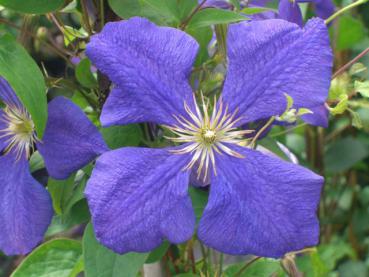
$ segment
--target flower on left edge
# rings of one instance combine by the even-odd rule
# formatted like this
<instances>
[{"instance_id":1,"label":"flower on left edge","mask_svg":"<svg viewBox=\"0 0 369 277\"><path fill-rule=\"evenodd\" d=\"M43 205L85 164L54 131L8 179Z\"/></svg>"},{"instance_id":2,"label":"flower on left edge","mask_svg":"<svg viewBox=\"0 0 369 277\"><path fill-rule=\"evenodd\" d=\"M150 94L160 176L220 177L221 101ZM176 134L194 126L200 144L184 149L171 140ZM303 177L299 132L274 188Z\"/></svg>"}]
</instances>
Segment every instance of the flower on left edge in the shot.
<instances>
[{"instance_id":1,"label":"flower on left edge","mask_svg":"<svg viewBox=\"0 0 369 277\"><path fill-rule=\"evenodd\" d=\"M195 217L188 191L190 176L194 170L198 178L211 178L209 200L198 226L198 238L208 246L229 254L251 254L270 257L280 257L287 253L318 244L319 224L316 214L323 178L305 168L259 152L246 143L244 136L251 131L239 128L247 123L280 115L286 110L285 92L295 99L294 105L310 108L322 105L327 97L332 69L332 57L327 28L321 19L310 20L303 29L292 23L282 20L272 20L245 22L229 26L227 43L228 55L228 71L221 96L210 106L211 99L193 93L188 80L199 46L192 37L177 29L157 26L143 18L132 18L127 21L108 23L100 33L91 38L86 53L99 70L108 75L114 86L103 108L101 120L103 126L126 124L142 122L154 122L171 131L173 135L167 138L180 145L162 149L127 147L104 153L98 158L85 192L91 212L96 237L103 244L118 253L125 253L131 251L146 252L158 247L165 238L173 243L181 243L191 238L195 228Z\"/></svg>"},{"instance_id":2,"label":"flower on left edge","mask_svg":"<svg viewBox=\"0 0 369 277\"><path fill-rule=\"evenodd\" d=\"M30 172L28 160L35 148L40 152L44 159L49 173L54 178L63 179L89 162L99 154L108 149L97 129L87 118L80 109L67 99L59 97L50 102L48 107L49 116L44 136L41 140L37 138L31 116L22 104L9 84L4 78L0 77L0 98L5 106L0 112L0 249L7 255L27 254L42 240L53 215L53 210L50 196L46 189L33 178Z\"/></svg>"}]
</instances>

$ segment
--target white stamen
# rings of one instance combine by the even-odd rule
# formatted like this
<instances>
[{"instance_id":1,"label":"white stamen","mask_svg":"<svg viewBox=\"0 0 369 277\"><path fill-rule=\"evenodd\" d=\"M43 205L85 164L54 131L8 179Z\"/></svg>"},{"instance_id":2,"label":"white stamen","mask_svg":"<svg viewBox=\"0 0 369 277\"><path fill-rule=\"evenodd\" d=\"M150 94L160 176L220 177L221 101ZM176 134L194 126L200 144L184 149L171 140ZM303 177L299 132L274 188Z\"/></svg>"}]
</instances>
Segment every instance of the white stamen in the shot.
<instances>
[{"instance_id":1,"label":"white stamen","mask_svg":"<svg viewBox=\"0 0 369 277\"><path fill-rule=\"evenodd\" d=\"M235 126L241 118L235 118L237 114L237 110L231 114L228 113L228 106L224 104L221 98L217 101L214 97L214 107L211 116L209 116L209 102L201 93L201 98L202 102L200 106L202 107L202 113L197 103L194 95L194 102L195 112L193 112L187 103L184 103L184 108L188 115L188 119L181 116L174 116L178 123L174 126L164 126L174 133L178 137L165 137L175 142L190 143L185 148L171 151L176 154L181 154L192 153L192 160L185 166L184 170L191 169L194 165L198 163L197 173L199 179L202 174L204 182L208 174L209 167L211 166L215 175L217 174L216 167L215 156L214 151L220 154L224 153L239 158L245 157L231 149L225 144L246 145L248 140L243 136L255 132L252 130L238 130Z\"/></svg>"},{"instance_id":2,"label":"white stamen","mask_svg":"<svg viewBox=\"0 0 369 277\"><path fill-rule=\"evenodd\" d=\"M29 158L35 142L37 138L34 131L34 124L29 114L24 107L19 107L16 105L7 105L3 110L4 114L1 119L6 125L6 129L0 129L0 138L6 138L7 147L5 148L4 153L6 154L14 150L15 151L17 160L18 160L24 155Z\"/></svg>"}]
</instances>

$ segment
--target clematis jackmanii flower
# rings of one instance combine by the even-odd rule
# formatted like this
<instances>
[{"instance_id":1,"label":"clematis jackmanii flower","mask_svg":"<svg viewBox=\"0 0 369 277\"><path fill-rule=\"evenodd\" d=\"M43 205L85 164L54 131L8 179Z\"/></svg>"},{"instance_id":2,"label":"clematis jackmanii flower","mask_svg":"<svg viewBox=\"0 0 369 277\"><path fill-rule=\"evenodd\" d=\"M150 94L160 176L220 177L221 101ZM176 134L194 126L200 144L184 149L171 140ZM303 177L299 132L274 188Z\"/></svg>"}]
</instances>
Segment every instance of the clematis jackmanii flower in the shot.
<instances>
[{"instance_id":1,"label":"clematis jackmanii flower","mask_svg":"<svg viewBox=\"0 0 369 277\"><path fill-rule=\"evenodd\" d=\"M321 19L310 20L304 29L284 20L271 20L247 22L230 25L228 35L228 71L223 92L218 101L197 96L201 100L198 105L188 81L199 46L192 37L177 29L157 26L142 18L133 18L129 20L106 24L101 33L93 36L87 47L87 55L102 72L108 75L115 86L105 104L100 118L103 126L126 124L141 122L153 122L163 126L174 134L168 139L180 145L162 149L127 147L104 153L98 158L85 192L91 212L96 237L103 244L118 253L151 251L165 239L173 243L181 243L191 238L195 227L195 216L188 193L189 177L194 170L199 178L211 178L209 200L198 226L198 237L203 243L220 251L231 254L253 254L261 256L279 257L290 251L298 250L318 243L319 227L316 211L324 178L300 166L254 150L243 136L253 131L237 128L249 122L282 114L286 108L285 92L294 98L294 103L308 108L321 105L327 96L331 76L332 58L327 29Z\"/></svg>"},{"instance_id":2,"label":"clematis jackmanii flower","mask_svg":"<svg viewBox=\"0 0 369 277\"><path fill-rule=\"evenodd\" d=\"M108 150L96 128L90 123L81 110L65 98L60 97L52 101L49 105L49 117L43 140L39 140L35 132L32 118L20 101L6 80L0 76L0 98L6 106L0 112L0 250L8 255L25 254L29 252L42 240L53 215L53 210L50 196L46 189L33 178L29 169L28 159L35 145L44 158L49 174L55 178L66 178L72 173L86 164L102 151Z\"/></svg>"}]
</instances>

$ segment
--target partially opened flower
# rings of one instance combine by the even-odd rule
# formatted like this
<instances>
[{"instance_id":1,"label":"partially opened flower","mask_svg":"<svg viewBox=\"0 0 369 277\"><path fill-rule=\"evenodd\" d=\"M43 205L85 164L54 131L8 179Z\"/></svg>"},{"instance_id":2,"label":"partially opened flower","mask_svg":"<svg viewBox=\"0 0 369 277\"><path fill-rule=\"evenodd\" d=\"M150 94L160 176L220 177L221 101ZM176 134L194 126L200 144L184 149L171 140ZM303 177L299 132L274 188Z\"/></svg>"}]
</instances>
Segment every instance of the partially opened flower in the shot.
<instances>
[{"instance_id":1,"label":"partially opened flower","mask_svg":"<svg viewBox=\"0 0 369 277\"><path fill-rule=\"evenodd\" d=\"M46 189L33 178L29 170L28 158L35 146L41 151L50 174L56 178L65 177L89 162L103 149L99 146L104 143L96 128L88 120L83 114L81 110L76 107L69 101L63 98L58 98L49 103L49 118L43 140L38 139L34 129L34 124L30 115L20 101L6 80L0 77L0 98L6 106L0 112L0 249L8 255L28 253L41 241L53 215L51 199ZM86 148L85 145L90 143L94 147Z\"/></svg>"},{"instance_id":2,"label":"partially opened flower","mask_svg":"<svg viewBox=\"0 0 369 277\"><path fill-rule=\"evenodd\" d=\"M102 109L101 122L105 126L143 122L152 122L162 125L174 134L168 139L181 144L170 148L158 149L128 147L104 153L99 157L86 189L86 194L92 214L94 229L99 241L119 254L131 251L145 252L157 247L165 238L173 243L180 243L192 238L195 226L195 218L188 191L190 173L194 170L199 178L211 178L209 201L198 226L198 237L205 244L226 253L235 254L253 254L262 256L279 257L287 252L318 244L319 226L316 214L323 178L302 167L254 150L243 136L253 131L238 129L246 123L281 115L286 109L286 93L293 97L295 104L309 108L321 105L327 96L331 76L332 56L326 27L321 19L310 20L304 29L284 20L271 20L247 22L231 25L228 34L228 71L223 92L218 101L198 96L200 104L196 101L188 80L198 48L197 42L183 31L167 27L158 27L143 18L133 18L127 21L108 23L100 34L93 36L87 47L87 54L96 66L111 79L115 86Z\"/></svg>"}]
</instances>

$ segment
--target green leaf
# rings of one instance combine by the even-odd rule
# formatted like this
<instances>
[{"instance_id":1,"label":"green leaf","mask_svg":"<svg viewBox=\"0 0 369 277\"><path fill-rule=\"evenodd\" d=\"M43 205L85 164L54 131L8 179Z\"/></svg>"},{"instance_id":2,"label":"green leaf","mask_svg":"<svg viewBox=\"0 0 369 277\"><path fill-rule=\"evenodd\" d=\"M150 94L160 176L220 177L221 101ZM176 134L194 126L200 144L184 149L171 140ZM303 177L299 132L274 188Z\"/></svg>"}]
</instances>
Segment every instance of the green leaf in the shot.
<instances>
[{"instance_id":1,"label":"green leaf","mask_svg":"<svg viewBox=\"0 0 369 277\"><path fill-rule=\"evenodd\" d=\"M91 61L86 58L81 60L79 64L77 66L75 71L76 79L77 79L79 83L88 88L94 88L98 86L97 81L94 76L91 72Z\"/></svg>"},{"instance_id":2,"label":"green leaf","mask_svg":"<svg viewBox=\"0 0 369 277\"><path fill-rule=\"evenodd\" d=\"M235 10L240 10L241 9L240 0L232 0L228 1L237 9Z\"/></svg>"},{"instance_id":3,"label":"green leaf","mask_svg":"<svg viewBox=\"0 0 369 277\"><path fill-rule=\"evenodd\" d=\"M355 111L351 109L348 109L349 113L350 112L352 120L352 126L358 129L362 129L363 128L363 124L361 118L360 119L360 114Z\"/></svg>"},{"instance_id":4,"label":"green leaf","mask_svg":"<svg viewBox=\"0 0 369 277\"><path fill-rule=\"evenodd\" d=\"M248 18L239 14L239 13L227 10L224 10L212 8L207 8L201 10L194 15L188 25L187 29L192 29L209 26L217 24L227 24L242 21L247 20Z\"/></svg>"},{"instance_id":5,"label":"green leaf","mask_svg":"<svg viewBox=\"0 0 369 277\"><path fill-rule=\"evenodd\" d=\"M88 177L83 173L80 170L77 175L75 174L71 175L68 179L64 180L57 180L50 178L48 184L48 189L51 195L53 201L53 205L54 209L58 215L63 215L63 218L65 218L75 204L84 198L84 190Z\"/></svg>"},{"instance_id":6,"label":"green leaf","mask_svg":"<svg viewBox=\"0 0 369 277\"><path fill-rule=\"evenodd\" d=\"M227 277L231 277L236 276L243 277L270 276L274 274L272 273L280 272L282 271L278 260L269 259L265 258L261 258L253 263L244 271L239 275L236 274L240 272L240 271L245 265L248 261L228 266L225 271L225 276Z\"/></svg>"},{"instance_id":7,"label":"green leaf","mask_svg":"<svg viewBox=\"0 0 369 277\"><path fill-rule=\"evenodd\" d=\"M348 15L344 16L341 16L338 21L338 29L337 33L336 46L338 50L343 50L348 49L352 47L363 39L364 39L366 34L364 25L360 20Z\"/></svg>"},{"instance_id":8,"label":"green leaf","mask_svg":"<svg viewBox=\"0 0 369 277\"><path fill-rule=\"evenodd\" d=\"M49 178L47 187L51 195L54 209L56 213L60 215L64 213L65 208L73 192L74 185L75 173L68 178L69 179L63 180L57 180L50 178Z\"/></svg>"},{"instance_id":9,"label":"green leaf","mask_svg":"<svg viewBox=\"0 0 369 277\"><path fill-rule=\"evenodd\" d=\"M79 38L87 38L88 36L87 32L81 28L82 29L78 30L72 27L68 26L64 26L64 33L63 31L64 37L64 42L65 46L67 46L76 39Z\"/></svg>"},{"instance_id":10,"label":"green leaf","mask_svg":"<svg viewBox=\"0 0 369 277\"><path fill-rule=\"evenodd\" d=\"M32 173L45 167L43 158L42 157L38 151L37 151L33 153L29 161L30 167L30 169L31 173Z\"/></svg>"},{"instance_id":11,"label":"green leaf","mask_svg":"<svg viewBox=\"0 0 369 277\"><path fill-rule=\"evenodd\" d=\"M42 138L47 119L47 109L46 88L43 76L37 65L24 48L16 42L16 41L11 35L5 35L0 38L0 75L4 77L10 84L32 117L38 136Z\"/></svg>"},{"instance_id":12,"label":"green leaf","mask_svg":"<svg viewBox=\"0 0 369 277\"><path fill-rule=\"evenodd\" d=\"M353 277L351 276L360 277L367 277L369 273L367 266L364 262L360 261L346 261L346 262L340 265L338 269L338 273L340 277Z\"/></svg>"},{"instance_id":13,"label":"green leaf","mask_svg":"<svg viewBox=\"0 0 369 277\"><path fill-rule=\"evenodd\" d=\"M208 46L213 36L213 33L211 27L200 27L202 28L190 29L186 29L186 32L196 39L199 44L200 48L199 52L198 52L195 64L196 66L200 65L207 60L209 56L208 51Z\"/></svg>"},{"instance_id":14,"label":"green leaf","mask_svg":"<svg viewBox=\"0 0 369 277\"><path fill-rule=\"evenodd\" d=\"M0 5L18 12L34 14L42 14L58 10L62 7L65 1L63 0L0 0Z\"/></svg>"},{"instance_id":15,"label":"green leaf","mask_svg":"<svg viewBox=\"0 0 369 277\"><path fill-rule=\"evenodd\" d=\"M368 68L362 63L358 62L358 63L353 64L349 70L349 75L358 75L362 73L366 73L368 70Z\"/></svg>"},{"instance_id":16,"label":"green leaf","mask_svg":"<svg viewBox=\"0 0 369 277\"><path fill-rule=\"evenodd\" d=\"M330 145L326 153L325 158L325 162L326 170L334 173L339 172L345 171L353 166L358 162L362 160L369 155L369 151L367 147L360 141L351 137L349 137L336 141Z\"/></svg>"},{"instance_id":17,"label":"green leaf","mask_svg":"<svg viewBox=\"0 0 369 277\"><path fill-rule=\"evenodd\" d=\"M365 81L363 82L355 80L354 87L356 91L360 93L363 97L369 98L369 81Z\"/></svg>"},{"instance_id":18,"label":"green leaf","mask_svg":"<svg viewBox=\"0 0 369 277\"><path fill-rule=\"evenodd\" d=\"M116 14L125 19L128 18L135 16L140 16L141 14L141 5L139 0L108 0L108 2L111 8Z\"/></svg>"},{"instance_id":19,"label":"green leaf","mask_svg":"<svg viewBox=\"0 0 369 277\"><path fill-rule=\"evenodd\" d=\"M319 246L318 248L318 252L321 259L329 270L333 270L336 266L340 259L344 257L350 257L351 259L355 259L356 255L354 249L347 243L343 241L335 241L328 244L324 244Z\"/></svg>"},{"instance_id":20,"label":"green leaf","mask_svg":"<svg viewBox=\"0 0 369 277\"><path fill-rule=\"evenodd\" d=\"M169 248L170 247L170 243L168 241L164 241L162 244L151 252L150 253L145 263L154 263L160 260L165 254Z\"/></svg>"},{"instance_id":21,"label":"green leaf","mask_svg":"<svg viewBox=\"0 0 369 277\"><path fill-rule=\"evenodd\" d=\"M186 19L197 6L198 5L198 1L196 0L177 0L177 7L179 19L182 21Z\"/></svg>"},{"instance_id":22,"label":"green leaf","mask_svg":"<svg viewBox=\"0 0 369 277\"><path fill-rule=\"evenodd\" d=\"M192 201L192 205L196 216L196 220L199 221L207 204L208 200L208 193L205 191L198 188L195 188L191 186L189 189L189 193Z\"/></svg>"},{"instance_id":23,"label":"green leaf","mask_svg":"<svg viewBox=\"0 0 369 277\"><path fill-rule=\"evenodd\" d=\"M247 15L251 15L264 12L267 11L271 11L272 9L264 7L248 7L243 9L242 8L241 13L243 13Z\"/></svg>"},{"instance_id":24,"label":"green leaf","mask_svg":"<svg viewBox=\"0 0 369 277\"><path fill-rule=\"evenodd\" d=\"M339 99L339 101L337 105L333 108L329 108L330 113L333 115L338 115L343 113L347 110L348 104L348 98L347 94L341 94L338 99Z\"/></svg>"},{"instance_id":25,"label":"green leaf","mask_svg":"<svg viewBox=\"0 0 369 277\"><path fill-rule=\"evenodd\" d=\"M138 146L140 143L143 136L142 130L139 125L135 124L120 126L114 126L106 128L101 128L101 132L106 143L111 149L115 149L128 146Z\"/></svg>"},{"instance_id":26,"label":"green leaf","mask_svg":"<svg viewBox=\"0 0 369 277\"><path fill-rule=\"evenodd\" d=\"M115 253L101 245L96 239L93 231L92 224L87 225L83 238L83 245L85 269L86 277L108 277L135 276L145 262L148 256L148 253L129 253L124 255L120 255Z\"/></svg>"},{"instance_id":27,"label":"green leaf","mask_svg":"<svg viewBox=\"0 0 369 277\"><path fill-rule=\"evenodd\" d=\"M56 239L51 241L50 241L43 244L37 248L30 254L26 257L16 270L13 272L12 277L47 277L51 276L64 277L71 277L75 267L77 265L82 254L82 246L80 242L68 239Z\"/></svg>"},{"instance_id":28,"label":"green leaf","mask_svg":"<svg viewBox=\"0 0 369 277\"><path fill-rule=\"evenodd\" d=\"M186 17L189 12L191 12L194 6L195 0L180 0L176 1L170 0L108 0L109 5L115 13L121 17L126 19L134 16L138 16L145 17L156 23L161 24L179 25L181 19Z\"/></svg>"}]
</instances>

